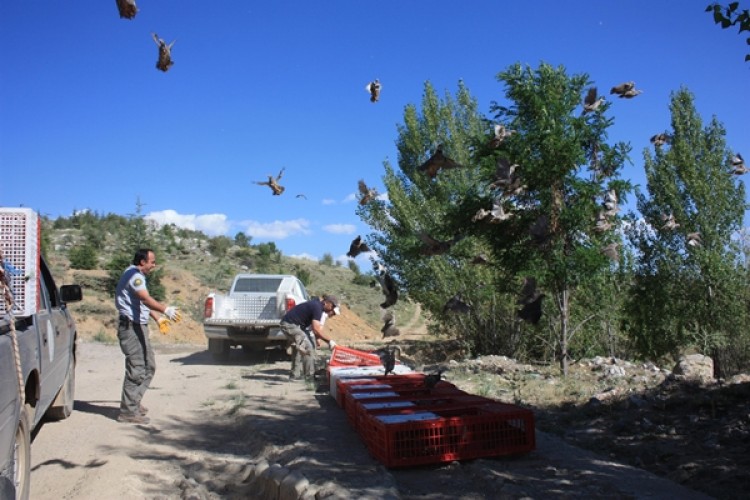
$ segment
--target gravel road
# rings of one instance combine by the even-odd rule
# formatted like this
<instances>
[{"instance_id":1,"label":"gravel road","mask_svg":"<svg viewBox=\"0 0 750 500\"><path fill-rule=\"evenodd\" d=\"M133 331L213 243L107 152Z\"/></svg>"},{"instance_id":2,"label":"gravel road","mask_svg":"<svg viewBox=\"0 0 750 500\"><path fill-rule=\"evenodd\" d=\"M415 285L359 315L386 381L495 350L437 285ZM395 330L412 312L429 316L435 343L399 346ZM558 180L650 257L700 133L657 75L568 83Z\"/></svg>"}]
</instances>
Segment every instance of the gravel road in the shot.
<instances>
[{"instance_id":1,"label":"gravel road","mask_svg":"<svg viewBox=\"0 0 750 500\"><path fill-rule=\"evenodd\" d=\"M345 415L328 394L317 394L305 383L288 380L288 360L251 360L234 351L229 363L214 364L202 345L157 345L157 369L154 382L143 403L149 408L150 425L144 426L116 422L124 362L118 346L95 343L79 343L75 411L67 421L45 423L36 434L32 446L31 497L36 500L124 498L174 499L257 498L382 498L425 499L538 498L708 498L634 467L622 465L570 446L550 436L537 432L537 450L521 457L491 459L401 470L387 470L370 456L357 433L349 427Z\"/></svg>"}]
</instances>

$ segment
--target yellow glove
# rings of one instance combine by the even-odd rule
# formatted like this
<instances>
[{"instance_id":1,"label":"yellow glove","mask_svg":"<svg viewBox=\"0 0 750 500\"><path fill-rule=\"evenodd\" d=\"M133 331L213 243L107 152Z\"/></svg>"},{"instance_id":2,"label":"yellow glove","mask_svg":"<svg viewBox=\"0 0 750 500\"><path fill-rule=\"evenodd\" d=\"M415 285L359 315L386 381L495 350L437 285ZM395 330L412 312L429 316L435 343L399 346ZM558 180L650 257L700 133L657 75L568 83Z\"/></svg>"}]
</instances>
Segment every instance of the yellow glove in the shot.
<instances>
[{"instance_id":1,"label":"yellow glove","mask_svg":"<svg viewBox=\"0 0 750 500\"><path fill-rule=\"evenodd\" d=\"M170 327L170 322L168 318L164 317L163 317L158 320L159 329L160 333L165 335L169 333Z\"/></svg>"}]
</instances>

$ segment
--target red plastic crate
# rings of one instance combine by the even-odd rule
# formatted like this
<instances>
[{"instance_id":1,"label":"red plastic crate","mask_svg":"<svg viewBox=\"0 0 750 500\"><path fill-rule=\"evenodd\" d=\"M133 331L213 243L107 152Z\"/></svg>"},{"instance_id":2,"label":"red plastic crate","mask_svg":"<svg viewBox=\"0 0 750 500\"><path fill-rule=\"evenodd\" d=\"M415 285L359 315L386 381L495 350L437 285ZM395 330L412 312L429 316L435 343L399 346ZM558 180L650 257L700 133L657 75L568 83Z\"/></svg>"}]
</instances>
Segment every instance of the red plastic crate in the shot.
<instances>
[{"instance_id":1,"label":"red plastic crate","mask_svg":"<svg viewBox=\"0 0 750 500\"><path fill-rule=\"evenodd\" d=\"M360 430L371 454L384 465L391 468L449 462L459 460L527 453L535 449L534 414L529 410L503 403L488 403L470 407L430 411L437 417L420 420L387 423L382 415L364 415ZM423 410L415 410L412 416L416 419ZM408 411L404 410L399 414L406 415Z\"/></svg>"},{"instance_id":2,"label":"red plastic crate","mask_svg":"<svg viewBox=\"0 0 750 500\"><path fill-rule=\"evenodd\" d=\"M372 385L374 386L387 385L393 388L406 388L413 387L415 388L424 387L425 373L410 373L406 374L382 376L378 375L365 378L357 377L349 379L345 378L338 379L336 382L336 398L339 406L344 407L345 403L344 396L352 386L363 386ZM366 387L359 390L369 390Z\"/></svg>"},{"instance_id":3,"label":"red plastic crate","mask_svg":"<svg viewBox=\"0 0 750 500\"><path fill-rule=\"evenodd\" d=\"M333 349L328 365L332 367L351 366L374 366L381 365L382 363L379 356L370 352L357 350L337 345Z\"/></svg>"}]
</instances>

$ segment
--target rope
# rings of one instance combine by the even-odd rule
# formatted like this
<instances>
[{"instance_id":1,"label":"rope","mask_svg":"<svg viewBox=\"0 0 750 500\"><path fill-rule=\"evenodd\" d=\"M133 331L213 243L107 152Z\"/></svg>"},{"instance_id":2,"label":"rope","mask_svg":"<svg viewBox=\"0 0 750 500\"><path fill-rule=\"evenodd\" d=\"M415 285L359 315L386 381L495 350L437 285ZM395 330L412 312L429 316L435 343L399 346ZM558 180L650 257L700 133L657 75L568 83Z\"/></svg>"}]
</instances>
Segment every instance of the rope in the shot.
<instances>
[{"instance_id":1,"label":"rope","mask_svg":"<svg viewBox=\"0 0 750 500\"><path fill-rule=\"evenodd\" d=\"M23 379L23 374L21 365L20 352L15 324L15 318L13 314L13 304L12 293L6 276L2 252L0 249L0 293L3 297L8 318L10 325L10 333L12 344L13 354L17 377L19 400L22 407L25 403L25 395Z\"/></svg>"}]
</instances>

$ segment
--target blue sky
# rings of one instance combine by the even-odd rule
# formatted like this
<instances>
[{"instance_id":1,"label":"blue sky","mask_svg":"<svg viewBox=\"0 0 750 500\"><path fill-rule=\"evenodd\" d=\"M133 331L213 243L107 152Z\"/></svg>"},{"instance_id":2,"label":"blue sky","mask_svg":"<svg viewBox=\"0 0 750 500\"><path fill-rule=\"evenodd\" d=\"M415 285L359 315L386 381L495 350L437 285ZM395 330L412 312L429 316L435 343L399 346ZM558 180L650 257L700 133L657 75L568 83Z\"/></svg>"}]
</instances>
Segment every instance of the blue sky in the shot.
<instances>
[{"instance_id":1,"label":"blue sky","mask_svg":"<svg viewBox=\"0 0 750 500\"><path fill-rule=\"evenodd\" d=\"M615 100L609 112L616 119L609 140L630 142L633 149L624 175L644 188L643 153L652 135L670 128L669 95L684 85L694 94L698 111L706 124L714 115L726 126L728 146L749 159L750 64L744 62L746 36L715 26L702 1L509 1L383 0L377 3L348 0L251 2L244 0L137 0L140 11L133 21L119 18L114 0L82 0L70 2L0 0L0 205L29 207L55 219L85 208L100 213L133 214L140 199L143 215L216 235L244 232L256 243L274 241L283 254L319 258L326 252L342 260L353 238L370 230L355 214L357 181L362 179L382 192L383 162L398 163L395 142L406 104L420 104L424 83L429 80L441 95L454 93L462 79L488 118L491 101L504 102L504 89L495 76L516 61L536 67L542 62L565 66L570 74L587 73L602 92L623 81L634 80L643 93L633 100ZM156 69L157 48L150 35L154 32L169 42L176 40L172 52L174 66L165 74ZM253 184L283 169L285 194L273 197L269 188ZM371 103L364 86L376 77L383 83L380 103Z\"/></svg>"}]
</instances>

